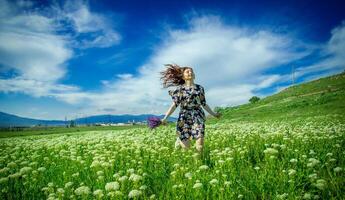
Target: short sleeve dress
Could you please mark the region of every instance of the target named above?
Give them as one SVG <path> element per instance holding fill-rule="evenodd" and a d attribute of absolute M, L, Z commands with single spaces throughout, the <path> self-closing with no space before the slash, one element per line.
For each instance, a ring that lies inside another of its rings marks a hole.
<path fill-rule="evenodd" d="M 204 89 L 200 84 L 195 84 L 192 86 L 187 86 L 181 85 L 177 86 L 174 90 L 169 90 L 169 94 L 172 98 L 172 99 L 176 106 L 180 106 L 180 110 L 176 126 L 176 133 L 179 138 L 183 141 L 189 139 L 196 139 L 204 137 L 205 131 L 205 123 L 206 119 L 205 114 L 201 106 L 206 106 L 206 101 L 205 96 Z"/>

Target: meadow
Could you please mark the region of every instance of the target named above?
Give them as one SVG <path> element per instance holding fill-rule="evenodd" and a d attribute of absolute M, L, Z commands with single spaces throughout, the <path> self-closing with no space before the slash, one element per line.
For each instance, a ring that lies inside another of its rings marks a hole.
<path fill-rule="evenodd" d="M 345 72 L 343 73 L 287 88 L 280 92 L 256 102 L 237 106 L 216 109 L 223 114 L 221 119 L 208 117 L 206 123 L 205 148 L 200 156 L 193 145 L 188 151 L 174 147 L 176 122 L 151 130 L 147 126 L 49 128 L 45 130 L 28 129 L 16 132 L 6 131 L 0 132 L 0 188 L 0 199 L 187 199 L 345 199 L 345 176 L 344 171 L 345 159 Z"/>
<path fill-rule="evenodd" d="M 344 189 L 345 183 L 344 167 L 345 161 L 344 140 L 345 124 L 330 116 L 321 121 L 319 117 L 311 117 L 301 120 L 285 122 L 237 122 L 225 121 L 206 125 L 205 150 L 200 156 L 192 145 L 190 150 L 175 149 L 175 125 L 161 126 L 153 130 L 146 128 L 137 128 L 118 130 L 87 131 L 70 134 L 37 135 L 22 137 L 0 138 L 0 195 L 1 199 L 167 199 L 345 199 Z"/>

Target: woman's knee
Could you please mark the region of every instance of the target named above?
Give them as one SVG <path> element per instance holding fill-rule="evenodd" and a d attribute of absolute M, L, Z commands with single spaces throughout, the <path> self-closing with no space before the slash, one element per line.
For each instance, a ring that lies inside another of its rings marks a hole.
<path fill-rule="evenodd" d="M 203 149 L 204 142 L 204 138 L 198 138 L 196 142 L 196 148 L 199 152 L 200 151 Z"/>
<path fill-rule="evenodd" d="M 180 141 L 180 143 L 182 147 L 182 148 L 187 149 L 190 147 L 190 141 L 188 140 L 182 140 L 184 141 Z"/>

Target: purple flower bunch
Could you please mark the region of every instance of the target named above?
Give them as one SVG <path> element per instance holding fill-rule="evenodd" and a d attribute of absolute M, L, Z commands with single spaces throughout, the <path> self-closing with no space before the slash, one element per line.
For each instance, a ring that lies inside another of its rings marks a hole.
<path fill-rule="evenodd" d="M 153 129 L 157 127 L 162 123 L 160 118 L 153 116 L 152 117 L 148 117 L 147 122 L 147 126 L 148 124 L 149 128 Z"/>

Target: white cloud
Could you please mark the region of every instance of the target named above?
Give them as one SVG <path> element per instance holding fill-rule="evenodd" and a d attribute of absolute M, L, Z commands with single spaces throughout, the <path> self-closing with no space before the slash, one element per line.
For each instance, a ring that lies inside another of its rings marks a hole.
<path fill-rule="evenodd" d="M 332 35 L 329 41 L 323 46 L 321 50 L 323 54 L 324 59 L 322 59 L 318 62 L 312 64 L 308 66 L 303 66 L 296 70 L 296 77 L 310 76 L 309 78 L 307 77 L 306 80 L 319 78 L 324 76 L 333 74 L 338 73 L 345 70 L 345 21 L 343 21 L 341 25 L 333 29 L 331 32 Z"/>
<path fill-rule="evenodd" d="M 131 74 L 118 74 L 117 76 L 122 79 L 125 80 L 127 80 L 133 77 L 133 75 Z"/>
<path fill-rule="evenodd" d="M 145 113 L 164 114 L 171 102 L 167 89 L 162 89 L 159 72 L 165 69 L 164 64 L 172 62 L 193 67 L 196 74 L 195 82 L 205 86 L 207 103 L 211 106 L 224 106 L 235 105 L 247 102 L 250 97 L 254 95 L 255 90 L 268 87 L 285 76 L 274 74 L 262 75 L 265 70 L 287 63 L 305 56 L 306 52 L 299 52 L 294 49 L 302 46 L 294 46 L 295 42 L 286 37 L 265 31 L 251 32 L 244 29 L 224 25 L 218 17 L 210 16 L 191 20 L 190 27 L 186 30 L 177 30 L 169 29 L 164 42 L 158 46 L 149 61 L 138 69 L 139 75 L 135 77 L 130 75 L 119 75 L 119 79 L 108 81 L 102 81 L 105 89 L 97 95 L 89 95 L 90 100 L 83 112 L 95 114 L 108 108 L 115 108 L 117 114 L 129 113 L 136 114 Z"/>
<path fill-rule="evenodd" d="M 175 63 L 185 66 L 192 66 L 196 74 L 195 82 L 204 86 L 206 93 L 207 102 L 211 107 L 236 105 L 247 102 L 251 96 L 256 95 L 255 91 L 289 80 L 289 75 L 279 74 L 268 74 L 266 71 L 302 58 L 314 50 L 308 46 L 285 35 L 276 34 L 266 30 L 254 30 L 225 25 L 218 16 L 206 16 L 189 19 L 188 28 L 179 30 L 168 27 L 162 43 L 156 46 L 155 51 L 145 64 L 138 68 L 138 75 L 128 74 L 117 74 L 113 80 L 100 80 L 103 87 L 101 91 L 87 92 L 83 91 L 77 86 L 58 84 L 58 80 L 66 76 L 67 70 L 64 64 L 72 55 L 72 49 L 66 45 L 68 40 L 75 37 L 79 38 L 78 44 L 83 44 L 84 47 L 91 47 L 95 46 L 106 47 L 105 43 L 116 44 L 119 40 L 117 33 L 113 31 L 101 15 L 91 13 L 87 5 L 82 4 L 77 9 L 67 4 L 60 11 L 72 21 L 75 28 L 76 36 L 61 37 L 52 31 L 57 25 L 44 16 L 35 15 L 40 20 L 33 20 L 35 25 L 23 31 L 20 27 L 26 24 L 17 15 L 13 16 L 16 20 L 8 20 L 17 31 L 10 36 L 17 39 L 10 40 L 14 47 L 7 47 L 1 46 L 1 58 L 19 56 L 22 63 L 15 63 L 9 59 L 4 59 L 2 64 L 18 71 L 20 75 L 12 79 L 0 79 L 0 90 L 8 92 L 13 91 L 24 92 L 36 96 L 49 96 L 68 103 L 82 107 L 80 112 L 88 115 L 109 113 L 118 114 L 140 114 L 144 113 L 165 114 L 171 102 L 167 89 L 162 88 L 159 72 L 165 69 L 164 64 Z M 322 62 L 304 69 L 312 71 L 322 65 L 327 69 L 328 63 L 333 62 L 335 67 L 343 62 L 343 46 L 337 44 L 343 44 L 343 27 L 332 31 L 332 38 L 325 48 L 328 58 Z M 83 41 L 81 36 L 86 33 L 100 33 L 97 37 Z M 24 41 L 28 36 L 33 41 L 26 44 L 15 44 L 18 39 Z M 48 48 L 43 52 L 39 42 L 48 42 Z M 51 46 L 57 46 L 59 50 L 53 52 Z M 46 55 L 48 59 L 42 58 L 38 55 Z M 30 60 L 32 51 L 34 59 Z M 176 110 L 173 116 L 178 116 Z M 0 32 L 5 36 L 7 32 Z M 24 66 L 26 60 L 29 64 Z M 36 37 L 37 35 L 46 37 Z M 6 9 L 2 8 L 7 14 Z"/>
<path fill-rule="evenodd" d="M 109 47 L 119 42 L 119 34 L 115 32 L 107 21 L 102 15 L 91 12 L 86 4 L 81 1 L 68 1 L 64 4 L 64 8 L 60 8 L 56 5 L 43 9 L 44 8 L 36 9 L 35 2 L 27 1 L 22 1 L 12 2 L 4 0 L 0 0 L 0 58 L 0 72 L 5 73 L 11 71 L 15 72 L 13 77 L 0 77 L 0 91 L 5 92 L 21 92 L 36 97 L 51 96 L 69 103 L 75 103 L 80 101 L 85 93 L 80 93 L 79 86 L 61 84 L 59 83 L 68 73 L 66 62 L 74 56 L 73 49 L 73 44 L 82 44 L 82 48 L 91 47 Z M 79 38 L 79 35 L 75 36 L 71 35 L 63 35 L 58 32 L 65 29 L 64 23 L 71 23 L 75 26 L 72 32 L 83 33 L 94 32 L 89 40 Z M 74 92 L 72 98 L 70 92 Z"/>
<path fill-rule="evenodd" d="M 121 39 L 120 34 L 113 30 L 112 26 L 109 20 L 103 15 L 91 12 L 87 3 L 82 1 L 66 1 L 63 8 L 62 20 L 66 20 L 65 17 L 71 22 L 74 27 L 76 33 L 76 37 L 80 38 L 80 43 L 78 43 L 78 47 L 81 48 L 102 47 L 103 48 L 112 46 L 119 43 Z M 83 38 L 87 32 L 88 36 L 87 39 Z"/>

